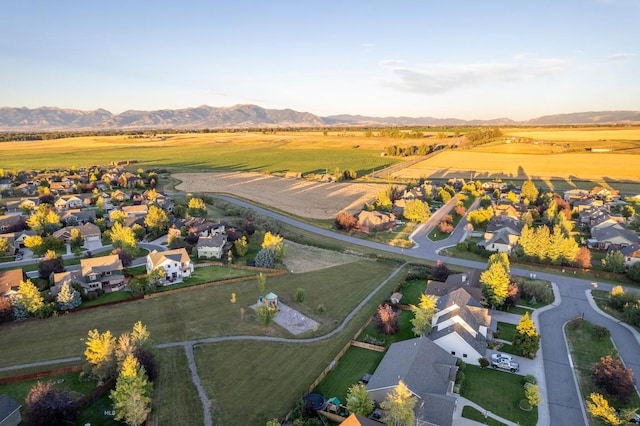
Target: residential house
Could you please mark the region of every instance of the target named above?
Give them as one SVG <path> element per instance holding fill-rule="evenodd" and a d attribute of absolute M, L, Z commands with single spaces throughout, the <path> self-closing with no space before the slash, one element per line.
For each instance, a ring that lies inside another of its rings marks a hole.
<path fill-rule="evenodd" d="M 4 233 L 17 232 L 26 229 L 26 219 L 24 216 L 17 214 L 10 214 L 8 215 L 0 215 L 0 233 Z"/>
<path fill-rule="evenodd" d="M 143 218 L 148 214 L 148 206 L 146 205 L 133 205 L 131 206 L 124 206 L 122 207 L 122 211 L 127 214 L 128 217 L 132 217 Z"/>
<path fill-rule="evenodd" d="M 212 236 L 218 234 L 224 234 L 226 231 L 225 225 L 223 223 L 204 218 L 190 217 L 184 221 L 184 226 L 188 227 L 188 234 L 195 235 L 202 237 Z"/>
<path fill-rule="evenodd" d="M 591 227 L 591 237 L 587 241 L 588 247 L 596 249 L 606 250 L 613 246 L 619 249 L 620 248 L 639 243 L 639 241 L 637 233 L 626 228 L 624 224 L 617 221 L 614 218 L 610 218 L 596 225 Z"/>
<path fill-rule="evenodd" d="M 54 206 L 56 211 L 60 212 L 71 209 L 78 209 L 82 208 L 84 204 L 82 199 L 74 195 L 67 195 L 65 196 L 61 196 L 55 201 Z"/>
<path fill-rule="evenodd" d="M 358 226 L 361 231 L 367 233 L 383 230 L 387 230 L 393 228 L 396 224 L 396 217 L 392 213 L 388 213 L 376 211 L 369 211 L 363 210 L 357 215 L 358 221 Z"/>
<path fill-rule="evenodd" d="M 392 214 L 397 218 L 403 217 L 405 208 L 406 208 L 406 204 L 407 200 L 403 198 L 401 198 L 397 200 L 394 200 L 392 210 Z"/>
<path fill-rule="evenodd" d="M 72 209 L 59 213 L 60 221 L 70 226 L 88 223 L 96 221 L 96 209 Z"/>
<path fill-rule="evenodd" d="M 585 200 L 590 198 L 590 191 L 581 189 L 571 189 L 563 192 L 563 199 L 568 202 L 573 206 L 574 202 Z"/>
<path fill-rule="evenodd" d="M 520 237 L 523 225 L 521 221 L 510 216 L 503 216 L 501 215 L 492 217 L 487 225 L 483 241 L 477 243 L 478 247 L 482 247 L 486 250 L 496 252 L 505 252 L 509 254 L 516 245 Z"/>
<path fill-rule="evenodd" d="M 126 286 L 127 281 L 123 273 L 123 265 L 117 254 L 86 259 L 81 259 L 80 263 L 81 267 L 79 270 L 69 271 L 54 274 L 54 286 L 51 290 L 52 294 L 57 294 L 60 290 L 61 286 L 66 282 L 76 282 L 80 284 L 86 292 L 101 290 L 105 292 L 111 292 L 121 290 Z"/>
<path fill-rule="evenodd" d="M 387 395 L 394 390 L 401 379 L 418 401 L 414 409 L 417 421 L 440 426 L 452 426 L 457 397 L 453 393 L 453 387 L 458 369 L 455 357 L 439 347 L 426 337 L 416 338 L 394 343 L 389 348 L 367 384 L 366 389 L 372 400 L 378 403 L 383 402 Z"/>
<path fill-rule="evenodd" d="M 82 246 L 88 249 L 93 249 L 102 247 L 101 238 L 101 230 L 96 224 L 88 223 L 77 226 L 68 226 L 60 229 L 52 234 L 53 237 L 61 239 L 66 243 L 70 243 L 72 232 L 72 230 L 77 229 L 84 240 Z"/>
<path fill-rule="evenodd" d="M 6 202 L 6 213 L 9 214 L 21 213 L 23 208 L 31 210 L 35 210 L 40 203 L 40 199 L 37 197 L 24 197 L 19 200 L 14 200 Z"/>
<path fill-rule="evenodd" d="M 628 268 L 632 266 L 636 263 L 640 262 L 640 244 L 632 244 L 625 247 L 623 247 L 619 250 L 624 257 L 625 261 L 625 267 Z"/>
<path fill-rule="evenodd" d="M 21 281 L 26 281 L 27 278 L 22 268 L 15 268 L 17 269 L 12 269 L 0 271 L 0 297 L 8 297 L 17 292 Z"/>
<path fill-rule="evenodd" d="M 49 188 L 52 194 L 69 194 L 74 191 L 73 186 L 74 185 L 73 181 L 67 180 L 63 180 L 59 182 L 54 181 L 49 183 Z"/>
<path fill-rule="evenodd" d="M 5 395 L 0 396 L 0 426 L 18 426 L 22 420 L 20 411 L 21 405 L 17 401 L 5 394 Z"/>
<path fill-rule="evenodd" d="M 146 269 L 148 274 L 155 269 L 161 267 L 165 270 L 166 278 L 165 285 L 170 285 L 179 282 L 188 277 L 194 272 L 194 266 L 189 256 L 184 248 L 172 250 L 159 252 L 154 250 L 147 255 Z"/>
<path fill-rule="evenodd" d="M 17 250 L 24 248 L 24 242 L 26 237 L 35 235 L 35 232 L 31 230 L 24 230 L 8 233 L 0 234 L 0 237 L 6 238 L 13 247 Z"/>
<path fill-rule="evenodd" d="M 197 244 L 197 254 L 198 258 L 212 258 L 221 259 L 224 254 L 227 243 L 227 238 L 226 234 L 214 234 L 213 236 L 199 237 Z"/>
<path fill-rule="evenodd" d="M 429 280 L 425 292 L 425 294 L 434 296 L 438 298 L 460 288 L 464 288 L 473 298 L 483 303 L 486 302 L 482 292 L 482 286 L 480 282 L 480 277 L 483 271 L 476 269 L 471 269 L 463 273 L 451 274 L 447 277 L 446 282 L 434 281 Z"/>
<path fill-rule="evenodd" d="M 578 217 L 577 222 L 581 225 L 589 227 L 592 227 L 612 218 L 608 209 L 602 206 L 597 206 L 583 207 L 582 205 L 577 209 L 578 213 Z"/>
<path fill-rule="evenodd" d="M 129 194 L 126 193 L 118 189 L 118 190 L 113 191 L 112 195 L 111 193 L 111 198 L 114 200 L 119 202 L 128 201 L 130 198 Z"/>
<path fill-rule="evenodd" d="M 0 191 L 11 191 L 12 187 L 12 183 L 11 179 L 7 178 L 2 178 L 4 179 L 0 179 Z"/>
<path fill-rule="evenodd" d="M 523 209 L 519 203 L 515 204 L 509 202 L 505 203 L 499 203 L 494 205 L 494 216 L 504 216 L 513 218 L 519 220 L 526 209 L 526 207 Z"/>
<path fill-rule="evenodd" d="M 596 186 L 590 190 L 590 196 L 596 198 L 606 201 L 612 201 L 619 200 L 620 196 L 619 191 L 602 187 L 603 186 Z"/>
<path fill-rule="evenodd" d="M 491 315 L 487 309 L 483 307 L 477 299 L 473 298 L 465 288 L 459 288 L 439 298 L 437 302 L 437 311 L 432 320 L 432 330 L 428 337 L 440 347 L 455 356 L 470 364 L 479 365 L 479 359 L 486 356 L 487 344 L 490 338 Z"/>

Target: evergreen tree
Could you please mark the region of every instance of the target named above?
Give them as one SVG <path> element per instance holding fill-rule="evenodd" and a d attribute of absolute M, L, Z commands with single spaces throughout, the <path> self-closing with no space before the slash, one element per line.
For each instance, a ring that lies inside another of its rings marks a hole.
<path fill-rule="evenodd" d="M 29 313 L 17 295 L 12 295 L 10 298 L 12 306 L 12 315 L 14 320 L 18 322 L 26 320 L 29 316 Z"/>
<path fill-rule="evenodd" d="M 262 248 L 257 254 L 255 258 L 255 266 L 265 268 L 273 268 L 274 264 L 273 253 L 268 249 Z"/>
<path fill-rule="evenodd" d="M 531 358 L 533 358 L 539 348 L 539 343 L 540 337 L 536 329 L 535 324 L 527 312 L 521 317 L 521 318 L 516 328 L 516 333 L 513 344 L 516 350 L 520 351 L 522 355 Z"/>
<path fill-rule="evenodd" d="M 64 282 L 56 298 L 58 309 L 64 311 L 73 309 L 79 306 L 82 302 L 82 300 L 79 292 L 72 287 L 69 282 Z"/>
<path fill-rule="evenodd" d="M 152 386 L 148 379 L 144 369 L 133 355 L 129 353 L 124 361 L 117 380 L 115 389 L 111 392 L 110 397 L 114 404 L 114 408 L 116 412 L 115 420 L 123 420 L 127 425 L 134 426 L 142 425 L 146 420 L 151 411 L 152 393 Z"/>

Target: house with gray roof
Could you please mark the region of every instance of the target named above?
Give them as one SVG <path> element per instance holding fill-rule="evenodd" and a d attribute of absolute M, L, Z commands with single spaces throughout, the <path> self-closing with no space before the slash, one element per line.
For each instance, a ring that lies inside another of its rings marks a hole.
<path fill-rule="evenodd" d="M 71 283 L 76 282 L 80 284 L 86 292 L 101 290 L 108 292 L 121 290 L 126 286 L 127 281 L 123 273 L 123 265 L 117 254 L 111 255 L 85 259 L 81 259 L 80 263 L 81 267 L 79 270 L 67 271 L 54 274 L 54 285 L 51 289 L 52 294 L 57 294 L 65 282 Z"/>
<path fill-rule="evenodd" d="M 608 249 L 613 246 L 617 248 L 620 248 L 639 243 L 638 233 L 629 229 L 623 223 L 619 222 L 613 218 L 611 218 L 595 226 L 591 226 L 591 238 L 587 240 L 589 248 L 604 249 Z"/>
<path fill-rule="evenodd" d="M 621 254 L 624 256 L 625 262 L 625 267 L 628 268 L 632 266 L 636 263 L 640 262 L 640 244 L 633 244 L 628 246 L 627 246 L 620 249 Z"/>
<path fill-rule="evenodd" d="M 20 411 L 21 405 L 17 401 L 5 394 L 5 395 L 0 396 L 0 426 L 15 426 L 19 425 L 22 421 Z"/>
<path fill-rule="evenodd" d="M 426 295 L 431 295 L 439 298 L 446 295 L 451 292 L 460 288 L 464 288 L 474 299 L 483 303 L 484 301 L 484 296 L 482 292 L 482 287 L 480 283 L 480 276 L 483 271 L 476 269 L 471 269 L 463 273 L 453 274 L 448 276 L 445 282 L 435 281 L 429 280 L 425 292 Z"/>
<path fill-rule="evenodd" d="M 441 426 L 448 426 L 452 425 L 456 402 L 456 395 L 452 393 L 457 371 L 456 358 L 438 346 L 425 336 L 399 342 L 391 345 L 366 386 L 367 392 L 374 401 L 381 403 L 389 393 L 393 391 L 401 380 L 416 397 L 418 401 L 414 409 L 418 422 Z"/>
<path fill-rule="evenodd" d="M 440 347 L 452 355 L 457 357 L 470 364 L 479 365 L 479 359 L 485 357 L 488 343 L 490 336 L 491 316 L 488 310 L 484 307 L 463 288 L 459 288 L 441 297 L 437 301 L 437 311 L 432 320 L 432 330 L 428 337 Z"/>

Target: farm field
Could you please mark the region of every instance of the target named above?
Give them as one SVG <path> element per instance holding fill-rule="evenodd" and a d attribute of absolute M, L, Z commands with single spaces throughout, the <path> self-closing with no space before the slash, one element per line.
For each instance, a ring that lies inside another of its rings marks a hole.
<path fill-rule="evenodd" d="M 387 185 L 379 184 L 349 183 L 323 183 L 298 179 L 289 179 L 252 172 L 222 172 L 218 173 L 180 173 L 172 176 L 182 182 L 175 188 L 188 193 L 225 193 L 258 202 L 298 216 L 316 219 L 333 219 L 340 211 L 345 210 L 352 214 L 360 211 L 364 203 L 372 200 L 377 193 L 385 189 Z"/>
<path fill-rule="evenodd" d="M 590 180 L 598 182 L 608 182 L 611 186 L 616 181 L 639 181 L 640 177 L 637 167 L 638 156 L 608 153 L 574 153 L 550 155 L 504 154 L 477 152 L 470 150 L 449 150 L 396 172 L 392 175 L 399 179 L 417 179 L 421 177 L 435 179 L 458 177 L 477 179 L 509 179 L 560 180 Z"/>
<path fill-rule="evenodd" d="M 626 128 L 604 128 L 600 127 L 564 128 L 557 128 L 549 127 L 547 128 L 506 128 L 502 129 L 502 135 L 535 139 L 547 141 L 578 142 L 611 141 L 640 141 L 640 127 Z"/>

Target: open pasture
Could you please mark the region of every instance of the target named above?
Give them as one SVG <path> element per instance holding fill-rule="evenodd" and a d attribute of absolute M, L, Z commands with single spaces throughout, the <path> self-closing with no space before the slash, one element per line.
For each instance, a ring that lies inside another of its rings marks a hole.
<path fill-rule="evenodd" d="M 504 136 L 509 136 L 527 138 L 538 140 L 551 141 L 574 142 L 613 141 L 635 141 L 640 142 L 640 127 L 615 127 L 611 128 L 593 127 L 569 128 L 557 128 L 550 127 L 546 128 L 509 128 L 501 129 Z"/>
<path fill-rule="evenodd" d="M 367 138 L 361 134 L 330 132 L 325 136 L 320 132 L 287 132 L 262 134 L 258 132 L 238 132 L 234 133 L 189 133 L 151 137 L 107 136 L 80 137 L 41 141 L 0 143 L 0 167 L 6 169 L 44 169 L 88 166 L 126 160 L 137 160 L 142 168 L 166 168 L 173 172 L 193 172 L 219 170 L 234 170 L 282 173 L 289 171 L 305 173 L 352 169 L 360 175 L 394 164 L 401 159 L 380 156 L 385 146 L 394 145 L 410 145 L 423 142 L 415 139 Z M 430 143 L 438 143 L 437 139 L 424 139 Z"/>
<path fill-rule="evenodd" d="M 633 155 L 606 153 L 574 153 L 550 155 L 510 154 L 491 153 L 462 150 L 449 150 L 428 159 L 396 172 L 393 176 L 400 179 L 415 179 L 422 178 L 438 179 L 456 177 L 476 179 L 530 179 L 547 181 L 552 180 L 582 180 L 607 183 L 614 186 L 616 181 L 640 181 L 640 172 L 637 167 L 637 162 L 640 157 Z"/>

